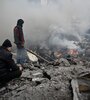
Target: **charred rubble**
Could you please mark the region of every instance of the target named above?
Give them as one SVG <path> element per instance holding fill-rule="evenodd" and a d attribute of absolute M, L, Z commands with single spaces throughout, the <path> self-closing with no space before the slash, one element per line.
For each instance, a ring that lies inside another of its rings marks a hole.
<path fill-rule="evenodd" d="M 82 49 L 78 50 L 74 49 L 62 48 L 57 49 L 55 46 L 53 50 L 52 48 L 54 47 L 47 48 L 48 47 L 41 48 L 40 45 L 33 45 L 29 47 L 32 52 L 38 57 L 38 61 L 31 61 L 25 64 L 22 76 L 18 79 L 15 79 L 10 82 L 6 85 L 0 88 L 0 100 L 21 100 L 19 99 L 26 100 L 89 100 L 90 98 L 90 84 L 89 86 L 90 80 L 90 59 L 89 61 L 90 50 L 88 41 L 85 38 L 82 43 L 78 43 L 78 44 Z M 15 59 L 15 56 L 14 57 Z"/>

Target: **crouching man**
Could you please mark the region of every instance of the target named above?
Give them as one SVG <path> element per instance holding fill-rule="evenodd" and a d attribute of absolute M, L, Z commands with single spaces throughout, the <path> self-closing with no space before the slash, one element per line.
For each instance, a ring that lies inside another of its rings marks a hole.
<path fill-rule="evenodd" d="M 4 82 L 4 84 L 12 80 L 12 79 L 20 77 L 22 73 L 22 66 L 20 64 L 18 65 L 17 66 L 12 58 L 12 55 L 11 50 L 12 46 L 11 42 L 7 39 L 6 39 L 0 48 L 0 83 L 3 84 Z"/>

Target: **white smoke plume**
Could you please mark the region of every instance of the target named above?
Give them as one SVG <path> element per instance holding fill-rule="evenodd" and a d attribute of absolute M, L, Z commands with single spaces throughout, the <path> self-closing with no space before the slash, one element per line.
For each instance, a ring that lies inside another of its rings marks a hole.
<path fill-rule="evenodd" d="M 90 0 L 47 0 L 47 2 L 40 2 L 45 0 L 0 0 L 0 23 L 1 21 L 0 28 L 0 43 L 3 43 L 1 42 L 5 40 L 3 39 L 9 38 L 13 43 L 13 29 L 16 24 L 16 21 L 20 18 L 21 18 L 25 21 L 23 29 L 24 29 L 25 39 L 25 40 L 29 41 L 33 41 L 36 42 L 46 40 L 46 38 L 50 37 L 50 41 L 49 39 L 50 44 L 62 45 L 72 48 L 70 47 L 75 47 L 74 41 L 80 41 L 82 40 L 81 35 L 82 35 L 89 29 L 90 25 Z"/>

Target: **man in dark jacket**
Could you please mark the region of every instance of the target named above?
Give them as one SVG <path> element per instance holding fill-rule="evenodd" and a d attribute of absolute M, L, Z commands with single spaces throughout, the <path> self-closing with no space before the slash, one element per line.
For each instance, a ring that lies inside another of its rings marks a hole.
<path fill-rule="evenodd" d="M 19 47 L 23 47 L 25 42 L 24 38 L 23 29 L 22 29 L 24 22 L 22 19 L 19 19 L 17 22 L 17 24 L 14 29 L 14 38 L 15 42 L 14 40 L 15 43 L 18 47 L 21 46 Z"/>
<path fill-rule="evenodd" d="M 0 48 L 0 83 L 6 83 L 15 78 L 21 77 L 20 76 L 22 73 L 22 66 L 20 65 L 16 65 L 13 59 L 12 58 L 11 49 L 12 45 L 10 41 L 7 39 L 6 39 Z"/>
<path fill-rule="evenodd" d="M 22 64 L 22 65 L 26 62 L 28 58 L 27 53 L 24 47 L 25 40 L 24 39 L 23 29 L 22 29 L 24 22 L 22 19 L 19 19 L 17 22 L 17 24 L 14 29 L 14 43 L 16 44 L 17 48 L 17 62 L 18 64 Z"/>

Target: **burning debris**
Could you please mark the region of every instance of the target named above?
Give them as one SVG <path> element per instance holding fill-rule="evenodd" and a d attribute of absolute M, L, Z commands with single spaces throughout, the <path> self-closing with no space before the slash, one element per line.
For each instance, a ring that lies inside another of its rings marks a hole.
<path fill-rule="evenodd" d="M 7 86 L 2 87 L 0 90 L 0 99 L 7 98 L 7 100 L 11 100 L 15 98 L 18 100 L 20 100 L 20 98 L 23 100 L 28 98 L 32 100 L 57 100 L 62 99 L 62 100 L 67 98 L 67 100 L 89 100 L 88 98 L 90 97 L 89 94 L 89 87 L 90 89 L 88 82 L 89 84 L 90 70 L 90 61 L 85 59 L 89 59 L 88 52 L 89 54 L 89 48 L 85 47 L 85 51 L 84 49 L 82 53 L 82 51 L 74 48 L 70 48 L 55 46 L 56 47 L 50 46 L 49 48 L 49 46 L 41 48 L 40 45 L 35 46 L 34 48 L 34 44 L 32 47 L 33 48 L 29 47 L 31 49 L 26 49 L 28 57 L 31 60 L 24 65 L 24 69 L 21 77 L 18 79 L 13 80 L 7 84 Z M 79 47 L 83 45 L 83 43 L 78 43 L 78 45 Z M 16 58 L 16 54 L 14 53 L 13 52 L 14 56 L 14 60 Z M 86 76 L 83 78 L 81 77 Z M 51 49 L 54 48 L 56 49 Z M 85 97 L 82 96 L 84 95 Z"/>
<path fill-rule="evenodd" d="M 10 0 L 4 0 L 0 1 L 0 20 L 2 24 L 0 26 L 0 34 L 3 34 L 0 39 L 2 42 L 5 37 L 12 38 L 11 35 L 12 31 L 11 33 L 12 26 L 15 22 L 17 17 L 23 17 L 23 20 L 24 18 L 26 24 L 24 26 L 26 31 L 25 33 L 27 45 L 26 46 L 28 49 L 22 48 L 26 50 L 26 54 L 23 56 L 28 55 L 29 59 L 29 61 L 24 64 L 23 65 L 23 70 L 22 75 L 20 78 L 13 80 L 3 87 L 1 85 L 0 92 L 0 100 L 73 100 L 89 100 L 90 98 L 90 65 L 90 29 L 87 28 L 90 26 L 89 10 L 90 8 L 89 4 L 90 0 L 84 1 L 86 0 L 79 0 L 79 4 L 77 0 L 67 0 L 69 1 L 63 0 L 16 0 L 12 1 Z M 14 55 L 13 57 L 16 62 L 16 53 L 13 53 Z M 19 33 L 22 39 L 19 40 L 23 40 L 23 39 L 21 35 L 23 33 Z M 23 46 L 25 45 L 23 45 L 24 41 L 22 41 L 22 46 Z M 21 4 L 22 1 L 22 6 Z M 13 51 L 14 52 L 14 48 Z"/>
<path fill-rule="evenodd" d="M 33 51 L 28 49 L 27 51 L 28 57 L 29 55 L 30 62 L 29 62 L 24 65 L 24 69 L 21 78 L 13 80 L 6 86 L 0 89 L 0 99 L 7 98 L 7 100 L 11 100 L 15 98 L 18 100 L 20 100 L 21 97 L 22 99 L 23 100 L 28 98 L 32 100 L 57 100 L 62 99 L 62 100 L 67 98 L 67 100 L 89 100 L 89 86 L 90 68 L 89 63 L 88 61 L 86 65 L 86 57 L 80 54 L 78 54 L 83 52 L 78 51 L 75 49 L 68 49 L 68 48 L 57 50 L 48 49 L 42 48 L 42 51 L 39 47 L 38 50 L 36 47 L 36 51 Z M 14 52 L 14 59 L 15 57 L 16 56 Z M 84 60 L 83 62 L 83 57 L 85 57 Z"/>

